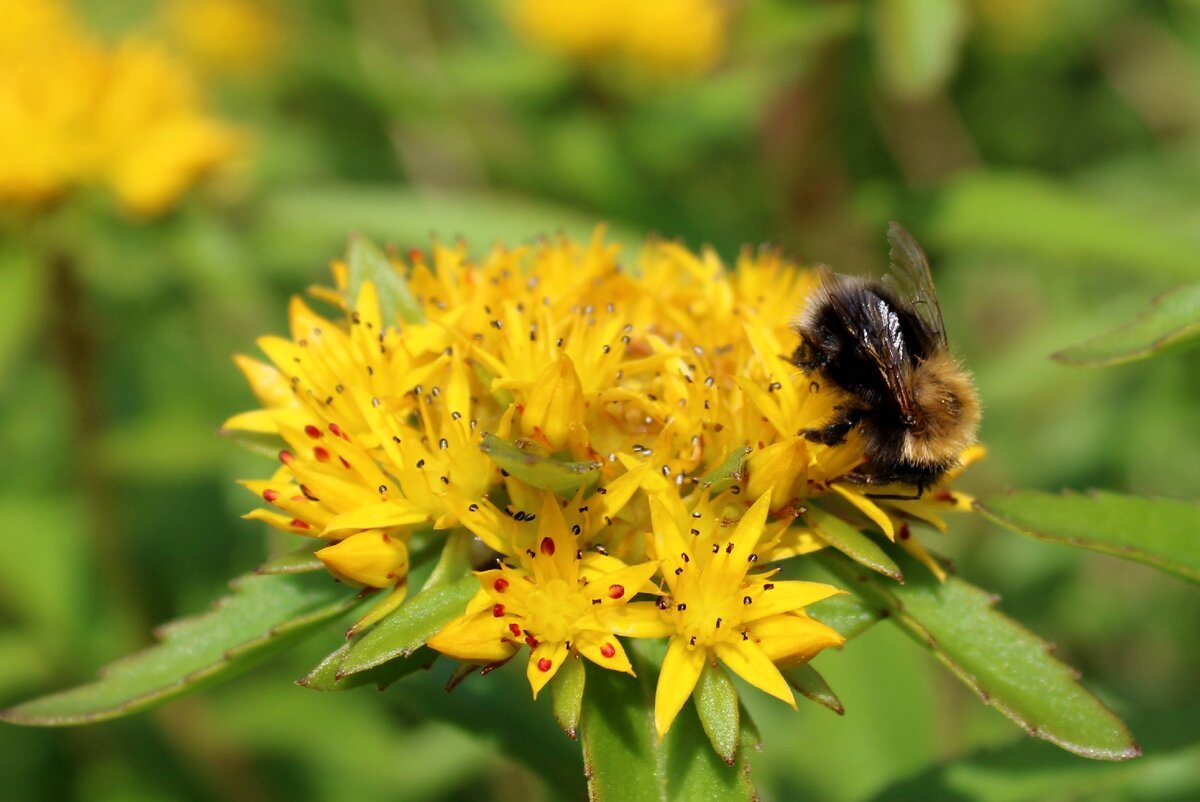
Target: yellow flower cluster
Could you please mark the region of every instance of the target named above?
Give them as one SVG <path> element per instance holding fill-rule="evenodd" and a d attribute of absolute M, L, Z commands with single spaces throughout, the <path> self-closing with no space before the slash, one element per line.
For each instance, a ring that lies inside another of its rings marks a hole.
<path fill-rule="evenodd" d="M 173 39 L 192 60 L 211 71 L 246 75 L 269 66 L 280 57 L 283 44 L 283 19 L 275 0 L 170 0 L 165 10 L 165 24 Z"/>
<path fill-rule="evenodd" d="M 245 484 L 270 504 L 250 514 L 278 528 L 324 540 L 317 556 L 341 579 L 389 591 L 358 628 L 378 620 L 404 600 L 413 534 L 474 536 L 490 553 L 475 599 L 427 645 L 466 664 L 502 663 L 529 646 L 528 676 L 535 695 L 566 660 L 581 656 L 613 671 L 633 671 L 619 637 L 670 638 L 656 701 L 657 728 L 665 733 L 707 663 L 720 662 L 769 695 L 794 703 L 778 667 L 805 661 L 843 638 L 805 613 L 803 607 L 840 591 L 824 584 L 778 580 L 769 564 L 827 546 L 802 518 L 809 498 L 825 494 L 928 560 L 902 524 L 910 515 L 939 524 L 937 510 L 966 503 L 944 489 L 916 501 L 874 501 L 855 486 L 834 481 L 862 463 L 862 448 L 855 436 L 835 447 L 808 442 L 800 432 L 831 420 L 839 397 L 788 362 L 796 340 L 789 324 L 817 279 L 769 251 L 743 252 L 732 272 L 709 250 L 698 255 L 673 242 L 652 241 L 625 257 L 598 232 L 588 244 L 562 239 L 514 249 L 498 247 L 476 262 L 462 246 L 388 257 L 358 241 L 347 262 L 333 265 L 337 288 L 317 290 L 346 320 L 323 318 L 298 299 L 291 304 L 291 336 L 260 339 L 269 363 L 237 357 L 263 408 L 233 417 L 225 427 L 280 436 L 287 443 L 274 476 Z"/>
<path fill-rule="evenodd" d="M 623 58 L 650 73 L 665 75 L 698 74 L 712 67 L 721 56 L 725 48 L 729 21 L 726 6 L 718 0 L 589 0 L 516 0 L 512 15 L 516 29 L 535 44 L 575 59 Z"/>
<path fill-rule="evenodd" d="M 111 190 L 125 210 L 147 216 L 165 210 L 202 174 L 232 157 L 239 149 L 239 135 L 204 112 L 194 80 L 156 46 L 133 36 L 112 47 L 101 43 L 82 29 L 61 0 L 10 0 L 5 5 L 5 23 L 0 28 L 0 154 L 0 204 L 34 205 L 54 200 L 75 186 L 101 185 Z"/>

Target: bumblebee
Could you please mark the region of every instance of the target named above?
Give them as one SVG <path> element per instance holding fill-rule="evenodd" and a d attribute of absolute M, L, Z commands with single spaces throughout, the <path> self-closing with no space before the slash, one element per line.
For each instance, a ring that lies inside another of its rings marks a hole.
<path fill-rule="evenodd" d="M 819 377 L 841 390 L 849 400 L 838 406 L 836 417 L 823 427 L 803 431 L 808 440 L 829 445 L 841 444 L 853 429 L 861 435 L 866 461 L 845 477 L 848 481 L 871 485 L 915 485 L 917 498 L 958 462 L 960 453 L 975 441 L 981 410 L 971 375 L 949 351 L 943 320 L 925 253 L 905 229 L 893 221 L 889 228 L 891 272 L 881 280 L 844 276 L 820 267 L 820 283 L 803 308 L 794 327 L 801 341 L 791 360 L 809 376 Z"/>

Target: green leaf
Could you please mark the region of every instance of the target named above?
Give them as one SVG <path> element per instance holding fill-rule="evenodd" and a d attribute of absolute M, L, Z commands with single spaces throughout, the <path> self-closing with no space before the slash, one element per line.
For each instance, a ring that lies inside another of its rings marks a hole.
<path fill-rule="evenodd" d="M 877 73 L 881 82 L 892 94 L 905 99 L 918 99 L 928 97 L 942 88 L 953 73 L 967 26 L 967 12 L 962 0 L 878 0 L 871 4 L 871 30 L 874 40 Z"/>
<path fill-rule="evenodd" d="M 850 594 L 830 597 L 808 606 L 804 610 L 815 619 L 831 627 L 848 640 L 861 634 L 886 615 L 886 610 L 870 606 L 863 598 Z"/>
<path fill-rule="evenodd" d="M 1138 731 L 1144 735 L 1145 755 L 1138 760 L 1118 763 L 1084 761 L 1035 741 L 1023 740 L 1001 747 L 981 750 L 933 767 L 899 781 L 871 797 L 874 802 L 905 802 L 912 799 L 1017 801 L 1026 800 L 1076 799 L 1139 800 L 1200 798 L 1200 743 L 1195 738 L 1195 722 L 1200 719 L 1200 710 L 1193 705 L 1179 709 L 1146 711 L 1135 722 Z"/>
<path fill-rule="evenodd" d="M 704 477 L 700 486 L 712 494 L 718 494 L 743 481 L 745 477 L 744 466 L 745 460 L 752 450 L 749 446 L 733 450 L 716 468 L 715 468 Z"/>
<path fill-rule="evenodd" d="M 322 570 L 324 566 L 320 559 L 316 557 L 311 547 L 305 547 L 298 550 L 286 553 L 273 558 L 260 565 L 254 572 L 261 575 L 294 574 Z"/>
<path fill-rule="evenodd" d="M 583 658 L 571 657 L 564 661 L 550 683 L 553 716 L 568 737 L 575 741 L 578 735 L 586 677 Z"/>
<path fill-rule="evenodd" d="M 162 643 L 109 665 L 94 683 L 30 701 L 0 712 L 0 718 L 16 724 L 54 726 L 90 723 L 131 714 L 227 678 L 271 656 L 280 653 L 355 606 L 357 599 L 325 573 L 244 576 L 233 583 L 235 593 L 220 600 L 211 612 L 168 624 L 161 628 Z"/>
<path fill-rule="evenodd" d="M 885 575 L 898 582 L 902 582 L 904 578 L 899 568 L 876 541 L 837 516 L 815 507 L 810 507 L 803 517 L 808 525 L 819 538 L 867 568 Z"/>
<path fill-rule="evenodd" d="M 730 766 L 734 765 L 741 736 L 739 717 L 739 698 L 732 681 L 723 667 L 706 663 L 692 695 L 702 727 L 716 753 Z"/>
<path fill-rule="evenodd" d="M 444 538 L 437 562 L 423 586 L 423 590 L 433 588 L 456 580 L 471 571 L 472 554 L 476 540 L 470 532 L 464 529 L 454 529 Z"/>
<path fill-rule="evenodd" d="M 1150 309 L 1134 320 L 1112 331 L 1053 354 L 1051 358 L 1064 363 L 1093 366 L 1110 366 L 1152 357 L 1171 349 L 1194 345 L 1200 336 L 1200 283 L 1193 283 L 1160 296 L 1153 301 Z"/>
<path fill-rule="evenodd" d="M 310 673 L 295 682 L 306 689 L 321 691 L 344 691 L 368 685 L 372 685 L 382 691 L 399 680 L 417 671 L 431 667 L 438 657 L 437 652 L 422 646 L 407 657 L 398 657 L 366 670 L 350 674 L 340 673 L 340 667 L 352 645 L 352 641 L 344 644 L 324 659 Z"/>
<path fill-rule="evenodd" d="M 581 722 L 583 752 L 590 799 L 594 802 L 663 802 L 694 799 L 751 800 L 757 797 L 750 781 L 744 749 L 733 766 L 726 765 L 711 747 L 692 704 L 684 706 L 666 736 L 659 742 L 653 722 L 653 703 L 657 669 L 631 652 L 638 678 L 610 671 L 591 669 Z"/>
<path fill-rule="evenodd" d="M 1175 228 L 1120 205 L 1033 174 L 985 171 L 966 174 L 954 181 L 941 195 L 931 225 L 938 245 L 967 251 L 989 248 L 1014 252 L 1057 264 L 1077 264 L 1092 272 L 1097 265 L 1112 266 L 1142 280 L 1148 273 L 1194 282 L 1198 271 L 1195 254 L 1200 242 L 1193 229 Z"/>
<path fill-rule="evenodd" d="M 789 685 L 805 697 L 831 710 L 839 715 L 843 715 L 845 710 L 840 700 L 832 690 L 821 674 L 808 663 L 803 663 L 797 666 L 781 670 Z"/>
<path fill-rule="evenodd" d="M 348 281 L 346 304 L 349 308 L 353 308 L 364 281 L 372 281 L 377 292 L 382 320 L 387 326 L 398 319 L 410 323 L 424 323 L 423 309 L 412 293 L 398 266 L 391 261 L 386 254 L 362 235 L 356 234 L 350 238 L 347 255 Z"/>
<path fill-rule="evenodd" d="M 560 460 L 522 448 L 520 442 L 514 444 L 488 433 L 483 438 L 480 445 L 481 450 L 503 469 L 522 481 L 537 488 L 550 490 L 560 496 L 571 497 L 582 487 L 593 485 L 600 478 L 602 463 L 594 461 L 581 462 Z"/>
<path fill-rule="evenodd" d="M 1132 497 L 1103 492 L 1059 495 L 1035 491 L 1015 491 L 1008 494 L 977 501 L 976 506 L 990 519 L 1015 531 L 1041 540 L 1084 548 L 1148 564 L 1200 583 L 1200 506 L 1184 501 Z"/>
<path fill-rule="evenodd" d="M 443 583 L 423 590 L 364 633 L 349 643 L 342 660 L 336 668 L 336 673 L 341 677 L 366 671 L 396 658 L 410 656 L 450 620 L 461 613 L 470 599 L 479 589 L 479 581 L 473 576 L 467 576 L 452 582 Z"/>
<path fill-rule="evenodd" d="M 905 555 L 901 563 L 910 567 L 907 584 L 899 585 L 862 572 L 855 563 L 827 549 L 817 555 L 820 562 L 842 581 L 843 585 L 872 604 L 888 610 L 891 621 L 928 650 L 988 704 L 993 706 L 1028 732 L 1083 757 L 1121 761 L 1138 756 L 1141 751 L 1122 722 L 1078 682 L 1076 672 L 1050 655 L 1053 647 L 994 609 L 995 597 L 952 575 L 943 584 Z"/>

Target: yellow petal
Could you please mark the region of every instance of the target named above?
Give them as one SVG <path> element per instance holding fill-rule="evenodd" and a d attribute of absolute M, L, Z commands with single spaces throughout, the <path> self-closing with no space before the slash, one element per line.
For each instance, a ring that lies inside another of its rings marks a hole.
<path fill-rule="evenodd" d="M 845 640 L 838 632 L 801 612 L 775 616 L 755 622 L 753 629 L 753 637 L 762 651 L 772 663 L 785 667 L 812 660 L 823 649 L 841 646 Z"/>
<path fill-rule="evenodd" d="M 428 514 L 413 507 L 403 500 L 395 500 L 376 503 L 354 509 L 336 516 L 326 524 L 325 534 L 329 534 L 357 529 L 386 528 L 416 524 L 428 521 Z"/>
<path fill-rule="evenodd" d="M 791 689 L 777 667 L 754 641 L 738 638 L 716 644 L 713 648 L 718 658 L 731 670 L 747 682 L 765 692 L 795 707 L 795 701 Z"/>
<path fill-rule="evenodd" d="M 832 596 L 845 594 L 842 590 L 827 584 L 802 581 L 780 581 L 761 584 L 756 583 L 751 585 L 749 594 L 753 602 L 746 608 L 743 620 L 748 623 L 770 616 L 801 609 L 808 605 Z"/>
<path fill-rule="evenodd" d="M 532 651 L 527 667 L 527 678 L 530 683 L 535 700 L 541 690 L 557 672 L 563 662 L 570 654 L 564 643 L 551 643 L 541 642 Z"/>
<path fill-rule="evenodd" d="M 235 363 L 246 379 L 252 392 L 264 407 L 283 407 L 293 405 L 294 399 L 291 386 L 287 379 L 276 367 L 244 355 L 238 354 L 233 357 Z"/>
<path fill-rule="evenodd" d="M 337 543 L 317 551 L 316 555 L 333 575 L 343 580 L 373 587 L 385 587 L 404 580 L 408 569 L 408 550 L 405 543 L 378 530 L 367 530 L 353 535 Z"/>
<path fill-rule="evenodd" d="M 675 633 L 675 624 L 652 602 L 636 602 L 625 605 L 611 607 L 594 613 L 597 623 L 594 627 L 585 623 L 587 619 L 581 620 L 579 626 L 606 630 L 618 635 L 648 638 L 665 637 Z"/>
<path fill-rule="evenodd" d="M 579 633 L 571 643 L 584 657 L 604 668 L 634 675 L 632 666 L 620 641 L 614 636 L 608 633 L 588 631 Z"/>
<path fill-rule="evenodd" d="M 425 644 L 435 650 L 450 657 L 464 662 L 484 664 L 506 660 L 518 650 L 519 645 L 513 642 L 503 620 L 492 616 L 490 611 L 470 616 L 462 616 L 451 621 Z"/>
<path fill-rule="evenodd" d="M 545 441 L 552 451 L 560 449 L 567 443 L 571 424 L 583 421 L 586 413 L 582 386 L 571 359 L 564 354 L 540 374 L 529 390 L 521 417 L 522 431 L 528 436 Z"/>
<path fill-rule="evenodd" d="M 702 648 L 689 648 L 687 642 L 680 638 L 672 638 L 662 665 L 656 690 L 654 715 L 656 729 L 660 739 L 665 735 L 684 704 L 691 695 L 702 671 L 707 657 L 707 650 Z"/>
<path fill-rule="evenodd" d="M 835 483 L 830 487 L 863 513 L 880 528 L 890 540 L 895 541 L 895 531 L 891 520 L 887 514 L 873 501 L 860 492 L 848 488 L 841 484 Z"/>

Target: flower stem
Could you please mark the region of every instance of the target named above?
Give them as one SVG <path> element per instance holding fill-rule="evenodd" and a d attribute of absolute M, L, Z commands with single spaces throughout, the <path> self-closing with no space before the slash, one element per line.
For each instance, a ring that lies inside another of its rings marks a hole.
<path fill-rule="evenodd" d="M 131 637 L 145 641 L 151 625 L 143 593 L 132 566 L 128 548 L 121 535 L 120 515 L 112 480 L 103 463 L 101 435 L 105 429 L 105 419 L 97 375 L 97 340 L 95 323 L 89 319 L 84 290 L 80 282 L 74 257 L 66 251 L 56 251 L 47 258 L 52 297 L 49 339 L 67 388 L 71 410 L 73 483 L 86 516 L 86 526 L 102 581 L 103 592 L 109 597 Z"/>

